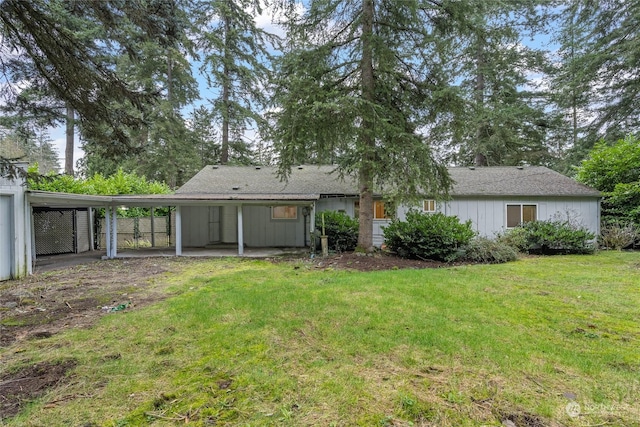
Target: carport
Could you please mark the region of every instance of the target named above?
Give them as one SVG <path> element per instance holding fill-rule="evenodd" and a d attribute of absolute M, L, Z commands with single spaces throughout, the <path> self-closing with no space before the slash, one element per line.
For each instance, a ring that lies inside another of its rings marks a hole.
<path fill-rule="evenodd" d="M 117 248 L 118 236 L 118 227 L 117 208 L 124 207 L 130 208 L 135 207 L 153 208 L 164 207 L 175 207 L 175 248 L 174 255 L 179 256 L 185 255 L 192 256 L 194 252 L 183 253 L 183 243 L 182 208 L 186 206 L 223 206 L 235 209 L 237 218 L 237 256 L 245 255 L 243 207 L 248 206 L 265 206 L 288 205 L 311 206 L 309 230 L 314 230 L 315 226 L 314 221 L 316 195 L 298 195 L 293 198 L 289 195 L 281 198 L 250 195 L 245 195 L 238 197 L 221 196 L 217 197 L 207 194 L 147 195 L 127 195 L 105 196 L 89 195 L 36 191 L 27 191 L 27 198 L 30 208 L 29 219 L 33 225 L 33 209 L 45 208 L 70 209 L 86 208 L 91 212 L 96 209 L 105 209 L 106 253 L 105 258 L 110 259 L 119 257 Z M 32 237 L 31 248 L 31 263 L 35 263 L 35 238 Z M 148 255 L 151 251 L 141 252 Z M 162 251 L 162 255 L 166 255 L 166 251 Z"/>
<path fill-rule="evenodd" d="M 113 197 L 113 206 L 146 207 L 171 206 L 175 207 L 175 255 L 183 255 L 183 230 L 189 227 L 183 227 L 182 207 L 223 207 L 235 210 L 236 222 L 237 255 L 242 257 L 245 253 L 244 223 L 244 208 L 255 206 L 293 206 L 309 208 L 309 221 L 307 230 L 310 234 L 315 228 L 314 220 L 315 214 L 315 204 L 320 196 L 312 194 L 284 195 L 241 194 L 237 195 L 215 194 L 197 194 L 189 193 L 185 194 L 163 195 L 125 195 Z M 111 214 L 112 218 L 110 228 L 113 238 L 115 238 L 113 233 L 117 233 L 117 222 L 114 209 Z M 116 257 L 115 253 L 110 257 Z"/>

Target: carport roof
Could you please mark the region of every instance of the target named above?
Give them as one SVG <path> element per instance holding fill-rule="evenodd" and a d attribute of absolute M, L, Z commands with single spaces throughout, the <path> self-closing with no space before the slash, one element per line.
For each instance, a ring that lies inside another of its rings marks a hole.
<path fill-rule="evenodd" d="M 226 204 L 236 205 L 240 203 L 245 204 L 303 204 L 319 199 L 320 194 L 232 194 L 228 195 L 222 194 L 166 194 L 144 195 L 124 195 L 106 196 L 37 191 L 27 191 L 27 197 L 32 207 L 65 208 L 85 208 L 89 207 L 98 208 L 112 206 L 144 207 L 186 205 L 209 205 L 213 203 L 221 205 Z"/>
<path fill-rule="evenodd" d="M 26 192 L 29 203 L 34 207 L 47 207 L 70 208 L 101 207 L 112 205 L 112 196 L 106 196 L 79 194 L 38 191 L 30 190 Z"/>

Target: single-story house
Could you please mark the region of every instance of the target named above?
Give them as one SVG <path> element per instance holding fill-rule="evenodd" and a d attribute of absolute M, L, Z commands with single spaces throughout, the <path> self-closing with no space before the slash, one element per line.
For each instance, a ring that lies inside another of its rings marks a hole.
<path fill-rule="evenodd" d="M 357 218 L 359 210 L 358 185 L 349 177 L 340 178 L 334 166 L 307 165 L 293 168 L 288 181 L 282 181 L 277 177 L 275 168 L 260 166 L 214 166 L 206 166 L 176 192 L 176 196 L 197 198 L 208 201 L 206 206 L 182 206 L 182 242 L 184 246 L 199 247 L 221 243 L 240 243 L 252 247 L 276 246 L 299 247 L 308 245 L 310 241 L 309 233 L 314 229 L 314 212 L 331 210 L 342 211 Z M 551 219 L 555 216 L 568 217 L 595 233 L 600 232 L 600 193 L 561 174 L 544 167 L 459 167 L 448 169 L 454 181 L 450 200 L 440 201 L 427 195 L 417 206 L 399 206 L 390 214 L 381 194 L 374 195 L 374 245 L 379 246 L 383 243 L 382 227 L 389 223 L 391 214 L 403 219 L 410 208 L 456 216 L 462 221 L 470 220 L 478 234 L 489 237 L 527 221 Z"/>
<path fill-rule="evenodd" d="M 245 247 L 304 247 L 310 245 L 315 226 L 315 213 L 330 210 L 342 211 L 355 218 L 359 212 L 359 199 L 356 182 L 348 176 L 341 179 L 333 166 L 300 166 L 293 169 L 287 181 L 279 180 L 273 167 L 247 166 L 206 166 L 173 195 L 101 196 L 30 191 L 26 189 L 23 178 L 0 177 L 0 281 L 30 274 L 38 253 L 56 253 L 52 247 L 63 245 L 73 252 L 91 249 L 95 231 L 92 227 L 93 209 L 104 208 L 106 215 L 106 258 L 117 257 L 118 228 L 117 207 L 173 207 L 175 216 L 175 255 L 182 255 L 182 247 L 204 247 L 228 244 L 237 247 L 238 255 L 243 255 Z M 380 193 L 374 196 L 374 244 L 380 246 L 383 242 L 382 229 L 394 215 L 402 220 L 410 208 L 456 216 L 462 221 L 470 220 L 478 234 L 490 237 L 524 222 L 550 219 L 555 217 L 570 218 L 596 234 L 600 232 L 600 193 L 556 172 L 543 167 L 486 167 L 482 168 L 450 168 L 449 172 L 455 183 L 449 200 L 439 201 L 427 195 L 415 206 L 397 206 L 391 211 Z"/>

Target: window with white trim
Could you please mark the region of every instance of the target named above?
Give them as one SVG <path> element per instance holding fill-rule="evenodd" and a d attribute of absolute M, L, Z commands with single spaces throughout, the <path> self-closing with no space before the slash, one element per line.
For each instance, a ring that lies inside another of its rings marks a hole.
<path fill-rule="evenodd" d="M 513 228 L 517 226 L 528 222 L 532 222 L 537 220 L 537 205 L 521 204 L 506 204 L 507 222 L 507 228 Z"/>
<path fill-rule="evenodd" d="M 436 212 L 436 201 L 432 199 L 426 199 L 428 200 L 423 200 L 423 212 L 432 213 Z"/>
<path fill-rule="evenodd" d="M 271 218 L 275 220 L 297 219 L 297 206 L 292 205 L 290 206 L 273 206 L 271 209 Z"/>

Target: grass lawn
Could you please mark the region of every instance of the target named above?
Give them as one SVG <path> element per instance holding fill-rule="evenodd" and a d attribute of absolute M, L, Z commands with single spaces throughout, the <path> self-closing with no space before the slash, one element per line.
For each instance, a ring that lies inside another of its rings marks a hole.
<path fill-rule="evenodd" d="M 171 297 L 152 306 L 109 314 L 90 330 L 76 330 L 0 350 L 12 370 L 29 363 L 75 360 L 70 381 L 34 403 L 5 425 L 61 426 L 214 425 L 269 426 L 422 426 L 640 426 L 640 253 L 603 252 L 596 255 L 529 258 L 503 265 L 362 273 L 312 269 L 306 265 L 235 259 L 208 260 L 191 264 L 182 274 L 166 276 Z"/>

